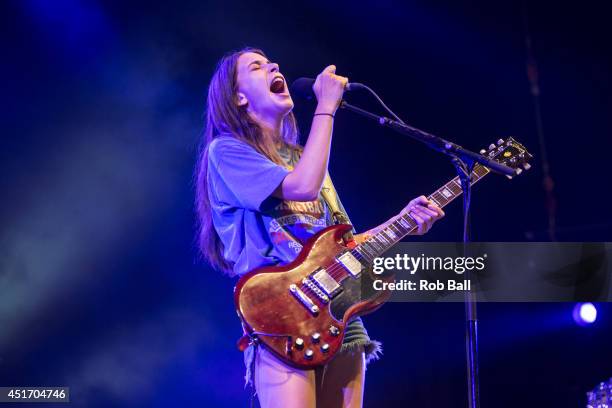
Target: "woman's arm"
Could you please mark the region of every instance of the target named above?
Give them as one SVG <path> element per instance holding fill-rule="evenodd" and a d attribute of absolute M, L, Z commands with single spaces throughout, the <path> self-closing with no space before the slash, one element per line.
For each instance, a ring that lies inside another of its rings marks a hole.
<path fill-rule="evenodd" d="M 358 245 L 363 242 L 373 235 L 386 228 L 399 217 L 407 213 L 417 222 L 417 229 L 410 235 L 423 235 L 431 229 L 433 223 L 442 218 L 445 214 L 442 209 L 424 196 L 419 196 L 408 204 L 400 213 L 384 223 L 363 233 L 358 234 L 353 237 Z"/>
<path fill-rule="evenodd" d="M 333 115 L 338 107 L 348 80 L 347 78 L 335 75 L 335 66 L 331 65 L 324 69 L 322 73 L 318 76 L 313 87 L 318 103 L 315 113 L 326 113 L 326 115 L 318 115 L 314 116 L 308 139 L 299 161 L 293 170 L 283 180 L 279 186 L 272 195 L 279 198 L 296 201 L 311 201 L 317 199 L 327 171 L 330 151 L 333 127 Z"/>

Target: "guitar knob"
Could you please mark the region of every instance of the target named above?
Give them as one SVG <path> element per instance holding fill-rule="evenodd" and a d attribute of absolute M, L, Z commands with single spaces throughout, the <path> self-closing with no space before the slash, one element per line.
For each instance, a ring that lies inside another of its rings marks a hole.
<path fill-rule="evenodd" d="M 491 150 L 495 149 L 496 145 L 492 143 L 492 144 L 489 145 L 489 150 Z"/>
<path fill-rule="evenodd" d="M 309 349 L 307 349 L 304 354 L 305 358 L 309 360 L 311 360 L 313 358 L 314 354 L 313 350 Z"/>
<path fill-rule="evenodd" d="M 503 139 L 499 139 L 497 142 L 497 143 L 500 147 L 504 142 L 504 141 Z"/>
<path fill-rule="evenodd" d="M 323 353 L 327 353 L 328 352 L 330 348 L 329 344 L 326 343 L 321 346 L 321 350 Z"/>
<path fill-rule="evenodd" d="M 340 331 L 337 327 L 332 325 L 329 329 L 330 334 L 335 337 L 336 335 L 337 337 L 340 333 Z"/>
<path fill-rule="evenodd" d="M 303 339 L 298 337 L 297 339 L 296 337 L 295 344 L 296 348 L 299 350 L 303 349 L 304 345 L 304 341 Z"/>
<path fill-rule="evenodd" d="M 317 332 L 313 334 L 311 338 L 312 338 L 312 342 L 314 343 L 318 343 L 320 341 L 320 337 L 321 337 L 320 333 Z"/>

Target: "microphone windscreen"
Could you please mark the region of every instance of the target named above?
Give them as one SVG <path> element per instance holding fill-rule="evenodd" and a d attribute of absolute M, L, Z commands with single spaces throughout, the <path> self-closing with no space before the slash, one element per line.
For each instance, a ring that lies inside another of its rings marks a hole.
<path fill-rule="evenodd" d="M 292 98 L 295 98 L 305 100 L 310 100 L 315 96 L 312 88 L 314 84 L 315 80 L 311 78 L 301 77 L 303 78 L 299 78 L 292 83 L 290 87 L 290 91 Z"/>

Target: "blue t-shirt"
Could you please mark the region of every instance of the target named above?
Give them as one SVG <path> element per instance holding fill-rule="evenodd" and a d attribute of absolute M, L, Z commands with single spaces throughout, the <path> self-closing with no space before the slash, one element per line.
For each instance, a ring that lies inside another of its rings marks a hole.
<path fill-rule="evenodd" d="M 224 246 L 224 258 L 234 264 L 233 275 L 241 275 L 258 267 L 291 262 L 301 251 L 303 243 L 314 234 L 332 224 L 328 208 L 321 196 L 315 201 L 301 202 L 277 199 L 271 195 L 297 163 L 298 156 L 295 150 L 284 149 L 279 152 L 286 166 L 278 165 L 257 151 L 250 145 L 231 136 L 220 136 L 211 142 L 208 153 L 208 183 L 212 214 L 213 224 Z M 339 200 L 339 207 L 344 211 Z"/>

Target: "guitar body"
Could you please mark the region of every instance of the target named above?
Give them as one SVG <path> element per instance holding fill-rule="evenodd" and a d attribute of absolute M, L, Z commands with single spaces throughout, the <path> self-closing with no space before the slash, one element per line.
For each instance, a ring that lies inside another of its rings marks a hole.
<path fill-rule="evenodd" d="M 341 348 L 347 323 L 354 316 L 367 314 L 381 306 L 390 296 L 389 292 L 361 290 L 370 287 L 374 279 L 392 280 L 393 276 L 380 277 L 372 274 L 371 269 L 364 267 L 359 276 L 355 278 L 342 268 L 335 258 L 340 254 L 347 251 L 347 247 L 343 245 L 342 236 L 353 227 L 349 225 L 335 225 L 322 230 L 307 242 L 299 255 L 292 263 L 282 266 L 261 267 L 241 277 L 235 288 L 234 298 L 237 311 L 248 333 L 254 336 L 279 358 L 291 366 L 303 369 L 313 368 L 328 363 Z M 301 286 L 303 280 L 322 268 L 343 273 L 344 279 L 339 283 L 340 289 L 326 302 L 312 292 L 303 288 L 302 292 L 318 309 L 318 313 L 313 313 L 304 302 L 290 290 L 291 285 Z"/>

